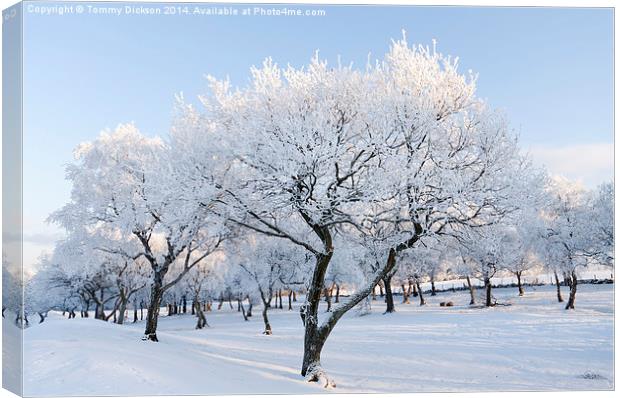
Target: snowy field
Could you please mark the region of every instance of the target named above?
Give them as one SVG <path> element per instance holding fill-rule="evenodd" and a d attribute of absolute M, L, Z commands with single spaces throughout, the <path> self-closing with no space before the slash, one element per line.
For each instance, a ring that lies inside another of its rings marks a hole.
<path fill-rule="evenodd" d="M 248 322 L 226 303 L 222 310 L 206 313 L 210 328 L 194 331 L 195 318 L 189 315 L 161 316 L 159 326 L 160 344 L 140 341 L 144 326 L 142 322 L 121 326 L 92 319 L 65 320 L 58 314 L 51 314 L 45 323 L 25 330 L 25 395 L 103 395 L 279 393 L 460 391 L 514 390 L 604 390 L 613 388 L 613 285 L 579 285 L 575 311 L 566 311 L 555 299 L 555 289 L 550 286 L 526 287 L 526 296 L 518 298 L 516 288 L 494 289 L 498 301 L 512 305 L 492 308 L 468 308 L 468 292 L 449 292 L 427 297 L 427 306 L 420 307 L 415 297 L 410 305 L 400 304 L 401 297 L 396 295 L 397 312 L 383 316 L 384 304 L 379 298 L 373 302 L 372 314 L 360 317 L 352 310 L 336 327 L 323 350 L 322 363 L 337 383 L 337 389 L 325 390 L 314 383 L 306 383 L 299 374 L 303 341 L 299 312 L 275 309 L 269 310 L 274 335 L 264 337 L 259 307 Z M 439 301 L 454 300 L 455 307 L 439 307 Z"/>

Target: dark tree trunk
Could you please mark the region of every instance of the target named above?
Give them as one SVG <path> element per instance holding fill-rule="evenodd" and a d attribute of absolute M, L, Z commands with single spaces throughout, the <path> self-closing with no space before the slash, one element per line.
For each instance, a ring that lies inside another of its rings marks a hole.
<path fill-rule="evenodd" d="M 336 290 L 335 303 L 339 303 L 341 301 L 339 300 L 340 294 L 340 285 L 338 284 L 336 284 Z"/>
<path fill-rule="evenodd" d="M 280 288 L 278 291 L 279 305 L 279 309 L 283 309 L 282 295 L 282 291 Z"/>
<path fill-rule="evenodd" d="M 102 320 L 106 317 L 105 316 L 103 312 L 103 306 L 101 303 L 97 302 L 96 301 L 95 312 L 95 319 L 99 319 Z M 64 313 L 63 314 L 64 316 Z"/>
<path fill-rule="evenodd" d="M 475 303 L 475 292 L 474 287 L 468 274 L 466 277 L 466 278 L 469 291 L 470 295 L 470 305 L 474 305 Z"/>
<path fill-rule="evenodd" d="M 221 293 L 220 298 L 220 300 L 217 308 L 219 311 L 222 307 L 224 302 L 224 297 L 223 293 Z"/>
<path fill-rule="evenodd" d="M 244 319 L 244 321 L 249 321 L 245 308 L 241 299 L 239 302 L 242 315 Z"/>
<path fill-rule="evenodd" d="M 193 307 L 195 308 L 195 312 L 197 317 L 197 320 L 196 329 L 202 329 L 209 326 L 206 320 L 206 317 L 203 311 L 203 308 L 200 303 L 198 296 L 195 296 L 193 302 Z"/>
<path fill-rule="evenodd" d="M 147 311 L 147 317 L 145 330 L 143 339 L 146 340 L 157 342 L 158 340 L 156 333 L 161 302 L 163 294 L 162 283 L 162 276 L 156 274 L 153 282 L 151 286 L 150 302 Z"/>
<path fill-rule="evenodd" d="M 185 295 L 184 295 L 182 299 L 182 310 L 183 314 L 186 314 L 187 312 L 187 299 Z"/>
<path fill-rule="evenodd" d="M 293 302 L 297 302 L 297 298 L 296 293 L 297 292 L 293 291 Z"/>
<path fill-rule="evenodd" d="M 431 278 L 431 296 L 435 296 L 436 295 L 436 291 L 435 284 L 434 275 L 432 275 Z"/>
<path fill-rule="evenodd" d="M 305 327 L 304 340 L 304 352 L 301 373 L 304 376 L 315 367 L 320 367 L 320 354 L 327 336 L 320 335 L 318 325 L 318 314 L 321 292 L 324 283 L 325 275 L 333 254 L 330 249 L 327 254 L 316 254 L 316 261 L 309 288 L 306 294 L 306 302 L 300 307 L 300 314 Z M 331 237 L 327 235 L 329 245 L 324 243 L 327 247 L 331 247 Z M 326 230 L 326 234 L 330 234 Z"/>
<path fill-rule="evenodd" d="M 409 294 L 404 284 L 404 282 L 401 286 L 403 297 L 402 303 L 405 304 L 410 304 L 409 299 Z"/>
<path fill-rule="evenodd" d="M 574 309 L 575 298 L 576 294 L 578 281 L 577 278 L 575 271 L 573 270 L 570 276 L 570 281 L 571 281 L 569 297 L 568 301 L 566 305 L 565 309 Z"/>
<path fill-rule="evenodd" d="M 330 312 L 331 310 L 332 303 L 331 302 L 331 296 L 328 288 L 325 288 L 324 291 L 325 302 L 327 303 L 327 308 L 326 312 Z"/>
<path fill-rule="evenodd" d="M 304 353 L 301 373 L 308 381 L 317 382 L 326 380 L 325 387 L 336 386 L 327 377 L 322 369 L 320 361 L 321 351 L 326 340 L 338 321 L 345 313 L 367 297 L 378 282 L 382 278 L 393 270 L 396 262 L 396 249 L 391 249 L 385 266 L 382 271 L 361 290 L 354 295 L 344 304 L 336 309 L 319 328 L 318 321 L 318 309 L 320 300 L 321 288 L 324 283 L 325 274 L 333 253 L 331 249 L 331 237 L 328 230 L 322 230 L 327 238 L 323 241 L 327 249 L 327 254 L 317 254 L 316 263 L 309 288 L 307 293 L 306 300 L 300 311 L 305 328 L 304 343 Z"/>
<path fill-rule="evenodd" d="M 270 324 L 269 321 L 267 313 L 270 305 L 269 304 L 271 300 L 269 300 L 263 302 L 263 306 L 262 315 L 264 323 L 265 329 L 263 333 L 263 334 L 268 335 L 272 335 L 272 329 Z"/>
<path fill-rule="evenodd" d="M 391 286 L 391 283 L 392 275 L 387 275 L 383 277 L 383 281 L 385 289 L 386 310 L 385 313 L 391 313 L 395 312 L 395 309 L 393 297 Z"/>
<path fill-rule="evenodd" d="M 493 305 L 492 300 L 492 287 L 491 283 L 490 278 L 484 278 L 484 283 L 486 300 L 485 301 L 485 306 L 490 307 Z"/>
<path fill-rule="evenodd" d="M 414 297 L 418 297 L 419 284 L 417 283 L 413 283 L 412 286 L 412 296 Z"/>
<path fill-rule="evenodd" d="M 557 296 L 558 302 L 563 302 L 563 300 L 561 292 L 561 284 L 559 280 L 559 278 L 556 271 L 554 271 L 555 282 L 556 286 Z"/>
<path fill-rule="evenodd" d="M 383 283 L 381 281 L 379 284 L 380 297 L 384 297 Z"/>
<path fill-rule="evenodd" d="M 418 292 L 420 304 L 420 306 L 422 306 L 426 304 L 423 294 L 423 292 L 420 286 L 419 280 L 416 277 L 416 285 Z"/>
<path fill-rule="evenodd" d="M 288 296 L 288 310 L 292 310 L 293 309 L 292 304 L 292 296 L 293 292 L 294 291 L 290 290 Z"/>
<path fill-rule="evenodd" d="M 571 282 L 571 278 L 570 273 L 565 272 L 563 276 L 564 276 L 564 285 L 568 287 L 570 287 L 572 283 Z"/>
<path fill-rule="evenodd" d="M 521 280 L 522 271 L 520 271 L 515 273 L 517 278 L 517 282 L 518 288 L 519 296 L 523 296 L 524 295 L 524 291 Z"/>
<path fill-rule="evenodd" d="M 376 286 L 374 286 L 372 290 L 371 296 L 372 294 L 372 299 L 373 301 L 376 300 Z"/>

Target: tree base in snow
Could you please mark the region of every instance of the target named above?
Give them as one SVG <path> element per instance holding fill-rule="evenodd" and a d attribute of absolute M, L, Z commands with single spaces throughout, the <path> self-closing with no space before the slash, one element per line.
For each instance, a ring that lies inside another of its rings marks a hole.
<path fill-rule="evenodd" d="M 147 341 L 158 342 L 158 339 L 155 333 L 151 333 L 153 334 L 144 335 L 142 338 L 142 341 Z"/>
<path fill-rule="evenodd" d="M 317 382 L 325 388 L 336 388 L 336 383 L 330 378 L 327 375 L 320 365 L 313 364 L 310 365 L 306 374 L 305 378 L 307 382 Z"/>

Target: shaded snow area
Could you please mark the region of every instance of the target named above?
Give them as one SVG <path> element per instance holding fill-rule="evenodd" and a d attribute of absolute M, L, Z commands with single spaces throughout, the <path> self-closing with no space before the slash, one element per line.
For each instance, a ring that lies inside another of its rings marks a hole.
<path fill-rule="evenodd" d="M 323 368 L 335 379 L 338 388 L 326 390 L 315 384 L 305 382 L 299 374 L 302 356 L 303 332 L 298 311 L 270 309 L 273 336 L 262 336 L 263 325 L 258 307 L 248 322 L 226 303 L 222 310 L 206 313 L 210 328 L 195 331 L 195 318 L 190 315 L 162 316 L 159 323 L 159 343 L 141 341 L 144 324 L 140 322 L 121 326 L 92 319 L 66 319 L 54 313 L 43 324 L 30 327 L 25 332 L 25 395 L 124 395 L 187 394 L 359 392 L 475 391 L 498 390 L 596 390 L 613 389 L 613 285 L 579 285 L 575 311 L 566 311 L 555 299 L 555 289 L 550 286 L 526 287 L 526 296 L 518 298 L 516 288 L 494 289 L 494 296 L 502 303 L 511 305 L 489 308 L 470 308 L 468 292 L 448 292 L 426 297 L 428 305 L 421 307 L 413 296 L 411 305 L 400 304 L 402 297 L 396 295 L 397 313 L 383 315 L 384 305 L 380 298 L 372 302 L 372 314 L 358 317 L 354 309 L 341 320 L 328 340 L 322 355 Z M 439 307 L 439 301 L 454 300 L 455 307 Z"/>

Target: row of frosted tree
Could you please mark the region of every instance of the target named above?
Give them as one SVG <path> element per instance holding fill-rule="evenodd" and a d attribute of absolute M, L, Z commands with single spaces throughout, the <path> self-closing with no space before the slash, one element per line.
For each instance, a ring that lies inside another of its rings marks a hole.
<path fill-rule="evenodd" d="M 123 125 L 75 148 L 75 161 L 67 167 L 66 177 L 72 183 L 71 200 L 48 219 L 66 230 L 66 238 L 58 243 L 53 253 L 42 258 L 39 270 L 27 284 L 27 312 L 45 314 L 50 308 L 84 316 L 92 309 L 98 319 L 126 322 L 125 313 L 145 319 L 144 339 L 156 342 L 159 311 L 195 313 L 199 329 L 207 325 L 205 311 L 234 301 L 247 319 L 254 305 L 261 305 L 266 334 L 271 333 L 267 309 L 298 299 L 305 340 L 301 374 L 311 381 L 330 382 L 320 364 L 324 343 L 344 313 L 369 301 L 378 287 L 385 291 L 388 312 L 394 311 L 394 288 L 408 298 L 413 292 L 423 294 L 420 283 L 444 277 L 462 278 L 473 291 L 473 279 L 482 281 L 486 306 L 494 305 L 491 278 L 507 272 L 520 280 L 533 267 L 555 275 L 558 288 L 561 281 L 571 285 L 566 309 L 575 308 L 578 267 L 613 265 L 613 185 L 607 184 L 590 191 L 533 166 L 504 117 L 490 108 L 475 95 L 476 75 L 458 73 L 456 60 L 427 47 L 410 47 L 404 39 L 393 43 L 384 58 L 359 70 L 351 66 L 330 66 L 316 55 L 304 68 L 280 67 L 268 58 L 260 68 L 252 68 L 249 85 L 235 89 L 229 81 L 208 77 L 209 89 L 197 107 L 178 97 L 171 129 L 167 138 L 145 136 L 133 125 Z M 329 300 L 329 312 L 318 311 L 321 300 Z"/>

